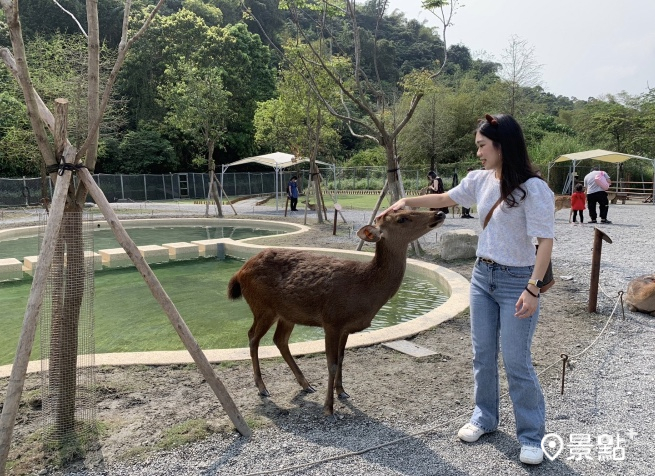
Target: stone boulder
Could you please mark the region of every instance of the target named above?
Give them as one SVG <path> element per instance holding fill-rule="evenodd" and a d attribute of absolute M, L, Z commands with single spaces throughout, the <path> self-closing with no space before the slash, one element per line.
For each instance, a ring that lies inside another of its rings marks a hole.
<path fill-rule="evenodd" d="M 630 310 L 649 314 L 655 317 L 655 274 L 640 276 L 634 279 L 629 283 L 626 295 L 626 301 Z"/>
<path fill-rule="evenodd" d="M 478 236 L 474 230 L 468 229 L 461 229 L 443 232 L 439 235 L 440 251 L 441 258 L 447 261 L 458 259 L 466 259 L 475 257 L 478 243 Z"/>

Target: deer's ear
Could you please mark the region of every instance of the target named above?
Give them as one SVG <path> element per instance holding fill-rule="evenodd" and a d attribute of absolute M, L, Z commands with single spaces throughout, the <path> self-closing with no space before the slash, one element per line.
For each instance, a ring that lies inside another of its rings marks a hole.
<path fill-rule="evenodd" d="M 381 234 L 379 229 L 372 225 L 366 225 L 357 232 L 357 236 L 361 239 L 368 242 L 378 242 L 381 238 Z"/>

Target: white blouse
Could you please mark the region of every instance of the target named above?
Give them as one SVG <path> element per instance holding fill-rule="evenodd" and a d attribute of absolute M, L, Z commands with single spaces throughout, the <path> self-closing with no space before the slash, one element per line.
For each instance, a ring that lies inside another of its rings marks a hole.
<path fill-rule="evenodd" d="M 521 200 L 522 193 L 518 190 L 513 192 L 518 204 L 510 209 L 504 201 L 495 209 L 486 228 L 484 228 L 479 237 L 477 252 L 478 257 L 490 259 L 500 264 L 511 266 L 530 266 L 535 264 L 535 248 L 532 238 L 554 238 L 554 195 L 545 181 L 536 177 L 528 180 L 520 186 L 527 192 L 525 198 Z M 459 185 L 447 192 L 449 197 L 457 203 L 468 208 L 477 203 L 479 219 L 482 225 L 489 211 L 500 197 L 500 181 L 496 179 L 494 170 L 479 170 L 469 172 Z"/>

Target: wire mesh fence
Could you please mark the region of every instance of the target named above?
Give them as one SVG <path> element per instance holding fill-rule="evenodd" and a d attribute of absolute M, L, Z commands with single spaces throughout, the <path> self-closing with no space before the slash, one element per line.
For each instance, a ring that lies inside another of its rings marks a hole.
<path fill-rule="evenodd" d="M 94 293 L 94 273 L 96 262 L 93 251 L 93 215 L 80 212 L 66 212 L 63 218 L 60 235 L 57 241 L 54 259 L 49 271 L 40 317 L 42 405 L 44 452 L 62 461 L 69 461 L 80 457 L 97 444 L 98 430 L 96 415 L 96 390 L 94 359 L 95 350 L 93 305 Z M 42 214 L 40 232 L 41 243 L 47 219 L 46 215 Z"/>
<path fill-rule="evenodd" d="M 185 172 L 183 173 L 126 175 L 122 174 L 93 174 L 94 179 L 110 202 L 129 201 L 139 202 L 165 200 L 206 199 L 209 193 L 209 173 Z M 277 191 L 284 193 L 291 177 L 297 175 L 301 189 L 305 189 L 310 179 L 310 171 L 306 169 L 284 169 L 278 175 L 275 171 L 259 172 L 227 172 L 215 175 L 221 182 L 225 194 L 231 198 L 246 196 L 272 194 Z M 353 191 L 382 190 L 387 176 L 386 167 L 320 167 L 324 190 Z M 0 206 L 9 207 L 38 205 L 42 198 L 50 199 L 54 188 L 49 178 L 24 178 L 16 179 L 0 178 Z M 442 177 L 446 190 L 457 184 L 466 174 L 468 169 L 478 168 L 479 164 L 461 162 L 454 164 L 444 164 L 437 166 L 437 173 Z M 427 186 L 427 170 L 413 169 L 401 169 L 400 173 L 405 191 L 417 191 Z M 561 176 L 566 176 L 566 170 L 559 171 L 553 175 L 555 180 L 555 188 L 561 187 Z M 547 168 L 541 172 L 545 177 L 548 172 Z"/>

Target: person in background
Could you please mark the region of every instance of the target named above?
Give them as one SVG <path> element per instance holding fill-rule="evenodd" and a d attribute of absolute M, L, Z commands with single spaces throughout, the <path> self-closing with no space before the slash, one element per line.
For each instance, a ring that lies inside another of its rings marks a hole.
<path fill-rule="evenodd" d="M 478 156 L 484 169 L 471 171 L 458 186 L 445 193 L 402 198 L 378 216 L 382 217 L 407 207 L 444 207 L 459 204 L 470 206 L 477 202 L 480 217 L 486 217 L 478 242 L 477 257 L 472 274 L 470 290 L 470 311 L 475 407 L 469 422 L 459 429 L 458 436 L 464 442 L 476 442 L 483 434 L 495 432 L 499 424 L 500 394 L 498 359 L 501 349 L 516 425 L 516 434 L 521 447 L 519 460 L 526 464 L 540 464 L 543 460 L 542 440 L 545 432 L 545 400 L 531 360 L 531 344 L 539 316 L 540 289 L 551 258 L 554 235 L 554 195 L 544 180 L 537 176 L 529 158 L 522 129 L 512 116 L 503 114 L 494 116 L 488 115 L 480 122 L 475 135 Z M 534 236 L 539 245 L 535 255 Z"/>
<path fill-rule="evenodd" d="M 580 216 L 580 223 L 584 223 L 584 219 L 583 212 L 585 208 L 586 196 L 583 190 L 582 184 L 577 184 L 575 188 L 575 192 L 571 195 L 571 200 L 572 220 L 575 224 L 578 211 Z"/>
<path fill-rule="evenodd" d="M 605 172 L 600 170 L 600 166 L 594 166 L 591 172 L 584 177 L 584 185 L 586 189 L 588 206 L 590 219 L 589 223 L 597 223 L 597 219 L 596 204 L 598 204 L 601 223 L 606 224 L 613 223 L 607 219 L 609 205 L 608 193 L 596 182 L 596 176 L 600 174 L 603 176 L 609 186 L 611 182 L 609 175 Z"/>
<path fill-rule="evenodd" d="M 428 194 L 442 194 L 445 192 L 442 178 L 438 176 L 432 169 L 428 174 L 428 182 L 429 180 L 427 191 Z M 438 208 L 430 209 L 435 211 L 439 210 L 447 214 L 449 210 L 448 207 L 444 207 L 436 209 Z"/>
<path fill-rule="evenodd" d="M 462 210 L 461 217 L 461 218 L 465 218 L 470 219 L 474 218 L 470 213 L 470 208 L 468 208 L 462 207 L 461 212 Z M 467 174 L 474 169 L 471 167 L 470 166 L 467 170 Z"/>
<path fill-rule="evenodd" d="M 290 201 L 291 211 L 297 211 L 297 205 L 299 194 L 297 180 L 297 176 L 292 176 L 288 183 L 287 192 L 288 197 Z"/>

